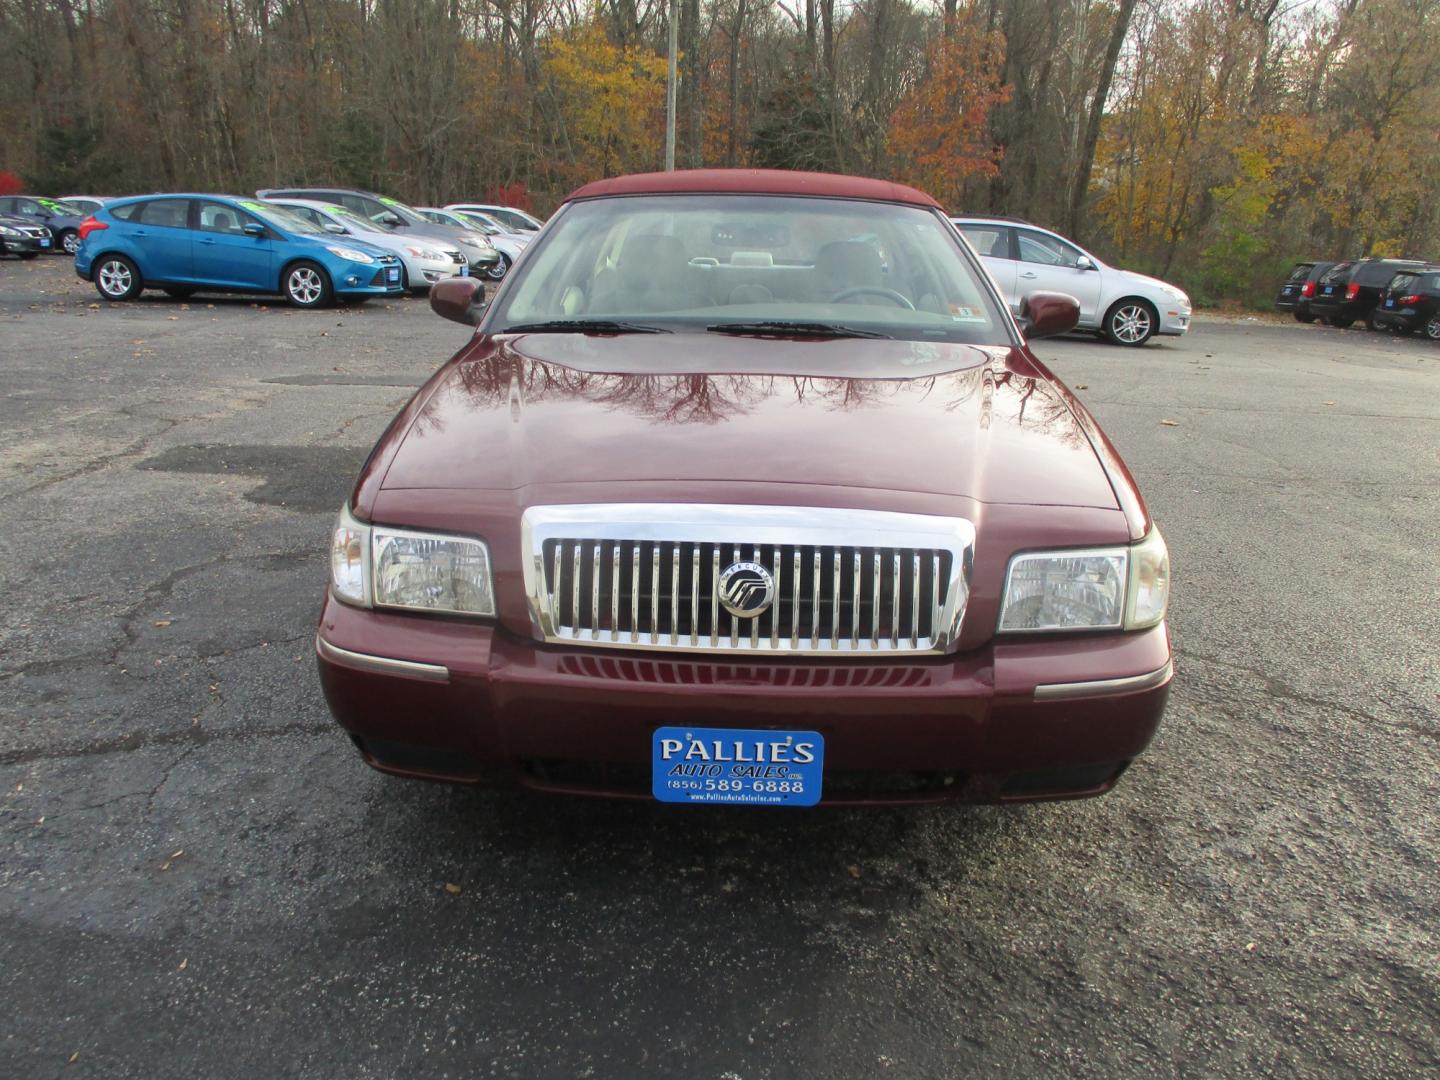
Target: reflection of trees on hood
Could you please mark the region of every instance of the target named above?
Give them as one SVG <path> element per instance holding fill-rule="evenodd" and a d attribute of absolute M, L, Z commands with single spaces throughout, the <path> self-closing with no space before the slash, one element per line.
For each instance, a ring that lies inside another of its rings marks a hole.
<path fill-rule="evenodd" d="M 917 379 L 880 379 L 759 374 L 651 374 L 595 372 L 542 362 L 498 356 L 459 364 L 450 378 L 420 409 L 413 424 L 416 435 L 441 430 L 443 406 L 455 395 L 463 395 L 466 406 L 479 410 L 506 408 L 517 421 L 522 408 L 549 400 L 582 400 L 667 424 L 712 424 L 748 413 L 766 401 L 784 395 L 797 404 L 841 412 L 940 395 L 946 412 L 960 412 L 979 394 L 978 423 L 985 429 L 997 415 L 1017 426 L 1041 430 L 1073 446 L 1085 440 L 1065 400 L 1040 379 L 986 365 Z"/>

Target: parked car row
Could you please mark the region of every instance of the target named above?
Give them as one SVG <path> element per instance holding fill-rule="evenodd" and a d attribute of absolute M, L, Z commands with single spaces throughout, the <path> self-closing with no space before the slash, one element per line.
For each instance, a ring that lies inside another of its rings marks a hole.
<path fill-rule="evenodd" d="M 62 209 L 81 210 L 81 200 L 90 204 L 86 213 L 74 215 L 73 242 L 63 242 L 74 253 L 77 276 L 93 282 L 104 299 L 128 300 L 151 288 L 181 298 L 202 290 L 280 294 L 298 307 L 318 307 L 337 301 L 362 301 L 372 296 L 425 292 L 448 277 L 478 275 L 501 280 L 520 256 L 540 225 L 526 215 L 527 227 L 517 232 L 477 212 L 420 210 L 375 193 L 339 188 L 263 189 L 255 198 L 203 193 L 170 193 L 113 199 L 77 196 L 73 205 L 20 197 L 14 200 L 58 220 Z M 0 231 L 5 250 L 30 258 L 45 246 L 62 244 L 54 219 L 45 223 L 5 225 Z"/>
<path fill-rule="evenodd" d="M 1335 328 L 1345 328 L 1362 321 L 1370 329 L 1409 334 L 1421 329 L 1432 341 L 1440 338 L 1440 264 L 1419 260 L 1370 258 L 1337 262 L 1311 261 L 1297 263 L 1282 286 L 1274 304 L 1279 310 L 1291 312 L 1298 321 L 1311 324 L 1318 319 Z"/>
<path fill-rule="evenodd" d="M 27 254 L 32 256 L 43 251 L 54 251 L 73 255 L 79 246 L 79 224 L 89 210 L 77 202 L 30 196 L 2 196 L 0 200 L 0 219 L 18 219 L 25 227 L 25 235 L 36 235 L 33 230 L 40 229 L 50 242 Z M 28 252 L 12 248 L 10 241 L 14 238 L 1 233 L 5 240 L 4 251 L 24 255 Z M 6 228 L 15 228 L 14 222 L 6 221 Z M 85 197 L 76 197 L 96 202 Z"/>

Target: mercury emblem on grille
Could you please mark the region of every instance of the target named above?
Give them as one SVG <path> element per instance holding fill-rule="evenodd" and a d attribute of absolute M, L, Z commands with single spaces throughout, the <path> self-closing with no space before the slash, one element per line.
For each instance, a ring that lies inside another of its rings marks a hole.
<path fill-rule="evenodd" d="M 736 617 L 745 618 L 757 617 L 770 608 L 774 598 L 775 589 L 773 576 L 765 566 L 752 561 L 742 561 L 733 563 L 724 569 L 719 578 L 719 600 L 724 609 Z"/>

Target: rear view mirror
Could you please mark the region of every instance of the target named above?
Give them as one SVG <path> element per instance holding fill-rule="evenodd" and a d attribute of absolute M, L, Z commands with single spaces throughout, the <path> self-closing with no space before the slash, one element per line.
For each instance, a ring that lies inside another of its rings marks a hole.
<path fill-rule="evenodd" d="M 1067 333 L 1076 327 L 1080 313 L 1078 299 L 1067 294 L 1054 292 L 1035 292 L 1023 298 L 1018 324 L 1026 337 L 1031 340 Z"/>
<path fill-rule="evenodd" d="M 266 234 L 265 226 L 252 222 L 242 224 L 242 232 L 246 235 L 258 238 L 263 238 Z"/>
<path fill-rule="evenodd" d="M 484 285 L 475 278 L 455 276 L 445 279 L 435 284 L 430 291 L 430 306 L 435 313 L 449 320 L 472 326 L 477 325 L 484 313 L 486 301 Z"/>

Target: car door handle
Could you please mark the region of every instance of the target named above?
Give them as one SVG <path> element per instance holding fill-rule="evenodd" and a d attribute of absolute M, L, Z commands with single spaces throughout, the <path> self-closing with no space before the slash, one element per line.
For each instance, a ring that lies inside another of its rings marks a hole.
<path fill-rule="evenodd" d="M 1025 271 L 1027 272 L 1022 272 L 1019 276 L 1023 278 L 1034 279 L 1039 276 L 1034 272 Z"/>
<path fill-rule="evenodd" d="M 213 245 L 217 242 L 212 238 L 202 238 L 198 240 L 198 243 L 208 245 Z"/>

